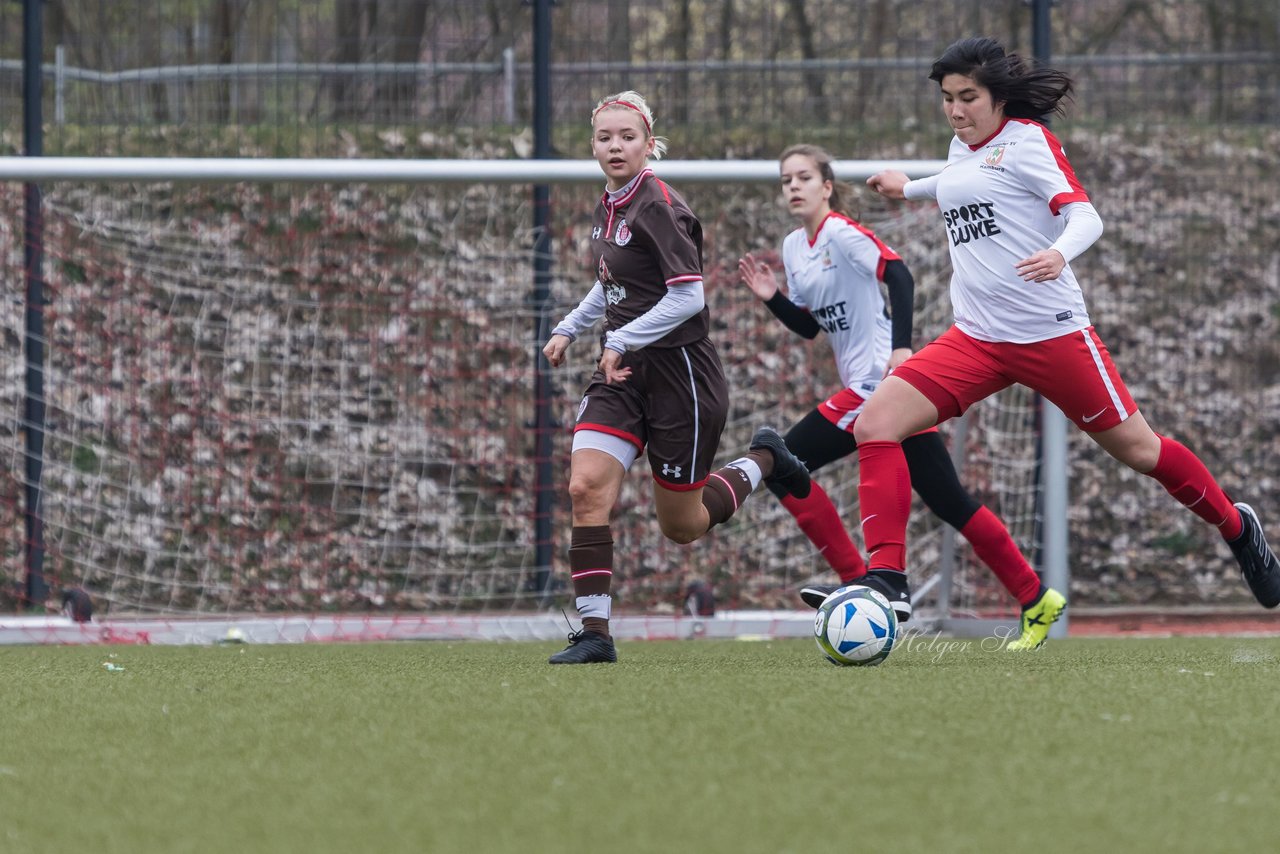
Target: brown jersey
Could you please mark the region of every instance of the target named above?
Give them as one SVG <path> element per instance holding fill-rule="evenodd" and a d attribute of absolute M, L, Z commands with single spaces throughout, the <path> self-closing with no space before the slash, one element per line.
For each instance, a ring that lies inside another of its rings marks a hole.
<path fill-rule="evenodd" d="M 605 331 L 615 330 L 647 312 L 667 293 L 667 287 L 702 280 L 702 231 L 700 223 L 679 194 L 645 168 L 627 195 L 612 203 L 606 193 L 594 211 L 591 247 L 596 263 L 597 275 L 606 295 Z M 667 348 L 683 346 L 708 336 L 709 312 L 705 308 L 647 347 Z"/>

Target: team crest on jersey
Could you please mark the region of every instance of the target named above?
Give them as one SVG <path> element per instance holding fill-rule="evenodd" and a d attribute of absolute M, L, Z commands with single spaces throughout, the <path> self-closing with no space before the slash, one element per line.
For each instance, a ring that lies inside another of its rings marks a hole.
<path fill-rule="evenodd" d="M 1004 145 L 998 145 L 989 149 L 983 161 L 990 166 L 997 166 L 1003 158 L 1006 150 Z"/>
<path fill-rule="evenodd" d="M 822 258 L 822 265 L 821 270 L 824 271 L 832 269 L 835 265 L 831 257 L 830 247 L 828 246 L 824 247 Z"/>
<path fill-rule="evenodd" d="M 632 233 L 624 217 L 619 222 L 615 237 L 615 243 L 619 246 L 624 246 L 628 244 L 632 237 Z"/>

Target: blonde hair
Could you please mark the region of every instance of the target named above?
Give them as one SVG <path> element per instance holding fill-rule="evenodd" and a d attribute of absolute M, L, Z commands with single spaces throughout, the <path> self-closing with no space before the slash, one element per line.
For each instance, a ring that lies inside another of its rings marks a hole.
<path fill-rule="evenodd" d="M 780 165 L 790 157 L 799 155 L 810 158 L 816 165 L 823 180 L 831 182 L 832 190 L 828 203 L 832 211 L 856 220 L 859 216 L 855 189 L 849 183 L 837 180 L 832 166 L 833 158 L 826 150 L 819 146 L 810 144 L 795 144 L 784 150 L 778 159 Z"/>
<path fill-rule="evenodd" d="M 667 140 L 663 137 L 658 137 L 653 134 L 654 117 L 643 96 L 631 89 L 623 92 L 605 96 L 597 104 L 591 113 L 591 122 L 594 130 L 594 122 L 598 113 L 605 109 L 627 109 L 639 114 L 647 136 L 655 140 L 651 159 L 660 160 L 667 150 Z"/>

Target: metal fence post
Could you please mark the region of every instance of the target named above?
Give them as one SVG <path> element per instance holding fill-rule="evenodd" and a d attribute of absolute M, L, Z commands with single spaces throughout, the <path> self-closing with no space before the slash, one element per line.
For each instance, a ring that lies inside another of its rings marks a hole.
<path fill-rule="evenodd" d="M 1065 415 L 1055 406 L 1041 396 L 1039 400 L 1041 425 L 1040 502 L 1042 517 L 1039 569 L 1044 583 L 1070 597 L 1069 578 L 1067 515 L 1068 508 L 1067 459 L 1066 451 L 1067 431 Z M 1054 0 L 1030 0 L 1032 8 L 1032 50 L 1036 59 L 1047 64 L 1051 56 L 1051 7 Z M 1068 617 L 1066 611 L 1050 629 L 1049 636 L 1055 638 L 1065 637 L 1068 632 Z"/>
<path fill-rule="evenodd" d="M 44 606 L 48 589 L 44 579 L 43 564 L 45 548 L 41 499 L 45 418 L 44 378 L 45 344 L 43 278 L 43 229 L 40 186 L 34 182 L 24 184 L 25 212 L 24 244 L 26 289 L 24 346 L 26 375 L 25 396 L 21 421 L 25 435 L 24 519 L 25 523 L 25 604 L 32 609 Z M 43 154 L 42 111 L 42 0 L 24 0 L 24 155 L 37 158 Z"/>
<path fill-rule="evenodd" d="M 554 421 L 551 410 L 552 386 L 549 375 L 550 366 L 540 349 L 550 332 L 552 246 L 550 235 L 550 185 L 538 184 L 533 187 L 533 282 L 532 299 L 534 314 L 535 431 L 534 454 L 535 475 L 534 496 L 534 528 L 536 583 L 543 607 L 548 604 L 552 588 L 552 515 L 554 506 L 552 457 Z M 552 0 L 532 0 L 534 11 L 533 46 L 534 67 L 533 106 L 534 159 L 548 159 L 552 157 L 551 128 L 552 118 L 550 65 Z"/>

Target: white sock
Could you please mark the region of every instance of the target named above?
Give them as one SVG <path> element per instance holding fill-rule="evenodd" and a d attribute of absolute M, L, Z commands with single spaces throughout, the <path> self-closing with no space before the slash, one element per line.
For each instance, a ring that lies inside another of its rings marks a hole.
<path fill-rule="evenodd" d="M 727 464 L 727 467 L 732 467 L 741 471 L 749 480 L 753 491 L 757 488 L 763 479 L 763 475 L 761 469 L 755 461 L 747 457 L 741 457 Z"/>
<path fill-rule="evenodd" d="M 593 595 L 576 597 L 576 607 L 581 618 L 598 618 L 606 620 L 610 619 L 612 598 L 611 594 L 597 594 Z"/>

